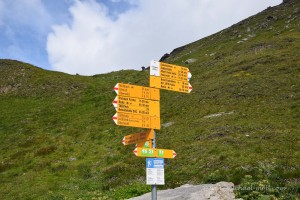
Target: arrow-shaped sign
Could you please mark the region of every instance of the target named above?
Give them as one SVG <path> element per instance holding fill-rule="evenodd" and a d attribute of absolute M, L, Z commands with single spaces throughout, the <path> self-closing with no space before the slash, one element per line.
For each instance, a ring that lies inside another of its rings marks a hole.
<path fill-rule="evenodd" d="M 119 96 L 121 95 L 117 96 L 116 96 L 112 103 L 117 111 L 118 112 L 128 113 L 145 115 L 154 116 L 160 117 L 160 102 L 158 101 L 147 99 L 133 98 L 135 97 Z"/>
<path fill-rule="evenodd" d="M 123 145 L 127 145 L 139 143 L 143 142 L 144 143 L 149 140 L 155 139 L 154 138 L 154 131 L 155 130 L 152 129 L 142 132 L 137 133 L 128 135 L 125 136 L 122 141 Z"/>
<path fill-rule="evenodd" d="M 162 78 L 163 77 L 150 76 L 150 85 L 151 87 L 163 89 L 168 90 L 176 91 L 178 92 L 189 93 L 192 91 L 192 87 L 188 81 L 184 81 L 172 79 Z"/>
<path fill-rule="evenodd" d="M 166 158 L 170 158 L 172 159 L 177 155 L 175 151 L 174 150 L 166 149 L 147 148 L 146 148 L 136 147 L 133 151 L 134 154 L 139 157 L 149 157 Z"/>
<path fill-rule="evenodd" d="M 158 76 L 164 78 L 176 80 L 187 81 L 189 81 L 192 76 L 189 69 L 187 67 L 179 66 L 162 62 L 155 61 L 151 61 L 150 64 L 150 75 L 153 76 Z"/>
<path fill-rule="evenodd" d="M 150 116 L 136 114 L 124 113 L 116 113 L 112 118 L 116 124 L 122 126 L 126 126 L 142 128 L 156 129 L 159 130 L 160 128 L 160 117 Z"/>
<path fill-rule="evenodd" d="M 118 95 L 123 96 L 128 96 L 138 98 L 146 99 L 159 100 L 160 98 L 160 94 L 159 89 L 148 87 L 141 86 L 128 84 L 121 83 L 117 83 L 114 87 L 114 90 Z"/>
<path fill-rule="evenodd" d="M 147 148 L 152 148 L 153 146 L 152 140 L 147 140 L 149 141 L 140 142 L 136 144 L 136 147 Z"/>

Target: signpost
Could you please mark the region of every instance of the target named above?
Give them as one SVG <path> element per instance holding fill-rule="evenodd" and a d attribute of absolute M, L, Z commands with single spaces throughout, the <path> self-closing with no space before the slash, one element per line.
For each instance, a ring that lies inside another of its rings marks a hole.
<path fill-rule="evenodd" d="M 133 151 L 134 154 L 139 157 L 147 157 L 164 158 L 168 158 L 172 159 L 177 155 L 175 151 L 174 150 L 166 149 L 147 148 L 146 148 L 136 147 Z"/>
<path fill-rule="evenodd" d="M 116 113 L 112 118 L 116 124 L 122 126 L 126 126 L 142 128 L 156 129 L 159 130 L 160 128 L 160 117 L 156 117 L 141 115 L 137 114 L 121 113 Z"/>
<path fill-rule="evenodd" d="M 120 112 L 136 114 L 147 115 L 151 116 L 155 116 L 159 117 L 160 115 L 160 102 L 158 101 L 151 100 L 147 99 L 143 99 L 131 97 L 117 95 L 119 96 L 115 97 L 114 101 L 112 102 L 114 106 L 118 113 Z"/>
<path fill-rule="evenodd" d="M 137 144 L 133 152 L 137 157 L 146 157 L 146 168 L 147 184 L 152 186 L 151 193 L 152 200 L 157 200 L 157 189 L 156 185 L 164 185 L 164 158 L 173 159 L 176 155 L 176 151 L 169 149 L 160 149 L 156 148 L 156 134 L 154 129 L 160 130 L 160 89 L 175 91 L 185 93 L 191 93 L 192 87 L 189 81 L 192 76 L 188 68 L 171 64 L 155 61 L 151 61 L 150 66 L 150 87 L 141 86 L 121 83 L 117 83 L 114 87 L 114 91 L 117 93 L 117 97 L 112 102 L 117 112 L 112 118 L 117 125 L 144 128 L 149 130 L 125 136 L 122 141 L 123 145 Z"/>
<path fill-rule="evenodd" d="M 133 134 L 128 135 L 124 137 L 122 141 L 123 145 L 127 145 L 140 143 L 151 140 L 150 141 L 154 139 L 154 130 L 152 129 L 149 130 Z"/>
<path fill-rule="evenodd" d="M 149 185 L 163 185 L 165 184 L 164 175 L 164 159 L 162 158 L 146 158 L 146 184 Z"/>

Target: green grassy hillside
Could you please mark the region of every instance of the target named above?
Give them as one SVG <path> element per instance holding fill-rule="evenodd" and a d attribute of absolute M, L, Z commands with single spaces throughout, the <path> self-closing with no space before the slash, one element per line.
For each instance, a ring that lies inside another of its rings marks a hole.
<path fill-rule="evenodd" d="M 292 0 L 273 8 L 269 8 L 262 12 L 211 36 L 174 50 L 164 62 L 185 66 L 191 70 L 193 90 L 189 95 L 168 91 L 161 91 L 161 112 L 162 128 L 157 133 L 157 147 L 173 149 L 177 152 L 176 158 L 166 160 L 165 172 L 166 184 L 158 189 L 176 187 L 188 183 L 196 184 L 223 181 L 231 181 L 242 187 L 258 187 L 266 189 L 258 191 L 254 189 L 236 190 L 236 195 L 245 199 L 271 198 L 288 199 L 299 198 L 300 186 L 300 19 L 300 2 Z M 112 88 L 118 82 L 149 86 L 149 71 L 126 70 L 112 73 L 87 77 L 43 70 L 23 62 L 1 59 L 0 66 L 0 199 L 121 199 L 135 196 L 152 190 L 145 183 L 145 159 L 136 157 L 132 152 L 134 146 L 124 147 L 121 142 L 123 136 L 142 130 L 135 128 L 116 126 L 111 118 L 116 112 L 111 103 L 116 95 Z"/>

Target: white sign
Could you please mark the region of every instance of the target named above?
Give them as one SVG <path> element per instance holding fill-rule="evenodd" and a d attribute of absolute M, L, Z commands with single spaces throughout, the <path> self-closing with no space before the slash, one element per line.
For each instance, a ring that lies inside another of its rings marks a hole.
<path fill-rule="evenodd" d="M 162 158 L 146 158 L 146 184 L 149 185 L 163 185 L 165 184 L 164 175 L 164 159 Z"/>
<path fill-rule="evenodd" d="M 160 62 L 155 61 L 151 61 L 150 64 L 150 75 L 153 76 L 160 76 Z"/>

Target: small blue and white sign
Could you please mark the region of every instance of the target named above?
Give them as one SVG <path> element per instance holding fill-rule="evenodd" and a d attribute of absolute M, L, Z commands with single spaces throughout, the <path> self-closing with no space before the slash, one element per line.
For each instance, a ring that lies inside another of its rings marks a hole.
<path fill-rule="evenodd" d="M 147 185 L 164 185 L 164 158 L 146 158 L 146 177 Z"/>
<path fill-rule="evenodd" d="M 164 168 L 164 158 L 146 158 L 146 168 Z"/>

